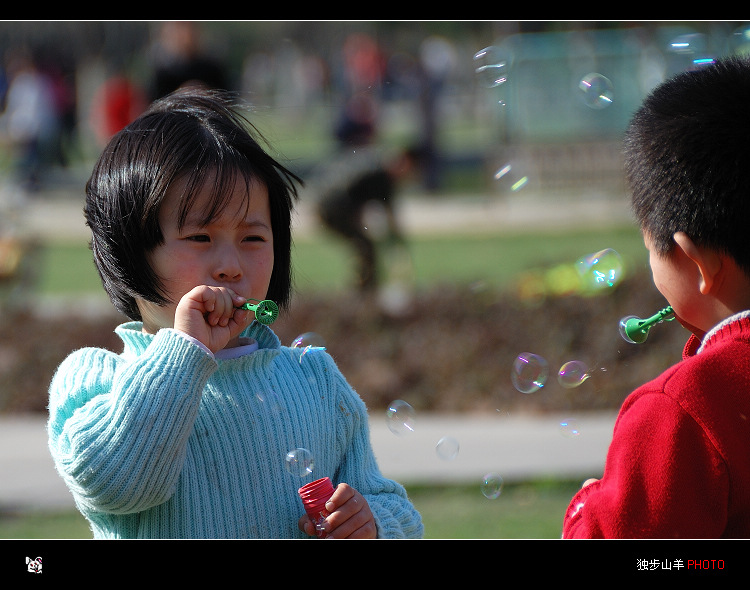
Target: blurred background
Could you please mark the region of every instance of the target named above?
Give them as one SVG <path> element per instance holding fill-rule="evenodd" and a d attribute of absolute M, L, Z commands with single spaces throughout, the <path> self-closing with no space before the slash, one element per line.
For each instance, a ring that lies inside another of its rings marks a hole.
<path fill-rule="evenodd" d="M 375 416 L 396 399 L 406 400 L 416 412 L 521 416 L 560 412 L 614 412 L 631 389 L 678 359 L 687 334 L 679 326 L 657 329 L 645 345 L 625 343 L 616 329 L 623 315 L 650 316 L 666 304 L 652 286 L 644 247 L 631 219 L 621 170 L 620 141 L 628 120 L 650 89 L 672 74 L 750 49 L 750 23 L 723 21 L 260 21 L 1 21 L 0 36 L 0 415 L 46 415 L 46 388 L 56 366 L 72 349 L 87 345 L 121 348 L 111 330 L 123 320 L 107 301 L 92 263 L 82 213 L 85 182 L 106 141 L 155 99 L 187 83 L 233 90 L 248 104 L 248 115 L 280 159 L 305 180 L 295 219 L 295 299 L 273 328 L 286 345 L 303 335 L 319 337 Z M 607 249 L 618 255 L 617 282 L 603 294 L 580 288 L 581 258 Z M 531 396 L 510 380 L 514 359 L 527 350 L 549 359 L 549 383 Z M 557 367 L 575 358 L 591 369 L 575 387 L 557 386 Z M 384 188 L 372 196 L 374 179 Z M 399 157 L 411 154 L 410 166 Z"/>
<path fill-rule="evenodd" d="M 71 314 L 93 321 L 110 310 L 90 260 L 81 211 L 84 185 L 94 162 L 110 137 L 140 113 L 149 102 L 188 83 L 237 91 L 249 106 L 249 115 L 278 157 L 305 180 L 296 218 L 296 304 L 277 326 L 288 343 L 303 332 L 318 332 L 329 344 L 368 403 L 381 407 L 397 394 L 412 395 L 417 408 L 461 410 L 495 405 L 507 386 L 505 358 L 527 339 L 529 348 L 545 342 L 558 351 L 600 335 L 551 338 L 550 327 L 572 316 L 555 312 L 552 305 L 566 305 L 589 312 L 625 313 L 617 294 L 594 306 L 575 302 L 565 266 L 588 253 L 611 247 L 621 254 L 631 279 L 644 268 L 644 250 L 630 220 L 621 169 L 620 140 L 629 118 L 647 92 L 666 77 L 723 55 L 746 52 L 750 38 L 745 22 L 388 21 L 188 21 L 0 21 L 0 228 L 1 326 L 10 331 L 0 348 L 0 408 L 44 409 L 45 380 L 73 344 L 110 342 L 111 330 L 67 321 Z M 439 349 L 432 331 L 446 328 L 445 313 L 467 336 L 467 346 L 447 347 L 444 355 L 472 364 L 478 384 L 464 385 L 466 370 L 447 380 L 435 373 L 441 353 L 425 359 L 420 350 L 424 341 Z M 605 394 L 556 399 L 555 404 L 617 406 L 630 384 L 612 378 Z M 37 329 L 18 330 L 19 313 L 30 323 L 37 319 L 64 321 L 67 330 L 85 333 L 36 342 Z M 393 173 L 395 157 L 408 150 L 416 156 L 408 174 Z M 372 184 L 376 171 L 382 175 L 375 199 L 352 186 Z M 647 277 L 634 285 L 637 296 L 654 295 Z M 32 350 L 50 351 L 43 359 L 23 355 L 22 336 Z M 531 327 L 540 318 L 548 333 L 536 336 Z M 581 332 L 576 324 L 560 331 Z M 482 361 L 491 367 L 482 379 Z"/>
<path fill-rule="evenodd" d="M 498 153 L 511 147 L 538 168 L 532 180 L 545 190 L 584 180 L 598 188 L 620 174 L 615 161 L 620 133 L 645 93 L 660 80 L 703 59 L 741 51 L 747 42 L 743 22 L 420 22 L 272 21 L 258 22 L 18 21 L 0 23 L 0 50 L 3 56 L 0 95 L 5 113 L 5 160 L 12 142 L 37 134 L 37 162 L 16 152 L 15 164 L 31 167 L 25 180 L 42 184 L 62 169 L 87 169 L 108 137 L 152 100 L 190 81 L 237 91 L 256 108 L 255 121 L 302 174 L 331 156 L 341 145 L 368 144 L 391 147 L 416 142 L 431 151 L 421 187 L 434 192 L 488 188 L 493 176 L 474 172 L 500 158 Z M 585 76 L 597 73 L 608 80 L 613 97 L 606 106 L 588 101 L 579 88 Z M 17 96 L 35 89 L 37 95 L 22 102 L 24 112 L 16 112 Z M 34 129 L 23 127 L 31 109 L 35 109 Z"/>

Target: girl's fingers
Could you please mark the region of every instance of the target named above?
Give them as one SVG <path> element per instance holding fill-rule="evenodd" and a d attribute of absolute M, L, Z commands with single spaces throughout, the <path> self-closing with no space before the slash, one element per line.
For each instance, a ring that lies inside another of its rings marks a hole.
<path fill-rule="evenodd" d="M 245 302 L 244 298 L 238 295 L 230 289 L 219 287 L 206 287 L 203 291 L 203 302 L 206 313 L 206 320 L 209 325 L 213 327 L 217 326 L 226 327 L 239 311 L 237 307 Z"/>

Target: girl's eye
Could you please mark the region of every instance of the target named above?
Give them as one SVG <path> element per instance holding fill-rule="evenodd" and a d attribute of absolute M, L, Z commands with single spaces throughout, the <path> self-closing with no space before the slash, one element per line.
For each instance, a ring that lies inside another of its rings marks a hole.
<path fill-rule="evenodd" d="M 192 235 L 185 238 L 189 241 L 204 242 L 209 242 L 210 240 L 209 236 L 207 235 Z"/>

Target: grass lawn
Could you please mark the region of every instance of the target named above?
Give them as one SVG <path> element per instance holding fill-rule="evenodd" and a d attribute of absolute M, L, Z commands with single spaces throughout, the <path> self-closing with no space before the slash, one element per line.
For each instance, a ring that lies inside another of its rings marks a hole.
<path fill-rule="evenodd" d="M 476 485 L 428 486 L 407 489 L 410 498 L 423 519 L 426 539 L 560 539 L 563 516 L 574 494 L 580 488 L 580 482 L 542 481 L 506 485 L 497 499 L 487 499 Z"/>
<path fill-rule="evenodd" d="M 87 522 L 80 513 L 74 510 L 59 512 L 46 512 L 40 511 L 12 513 L 0 513 L 0 539 L 90 539 L 92 536 Z"/>
<path fill-rule="evenodd" d="M 506 485 L 498 498 L 491 500 L 484 497 L 476 485 L 451 485 L 406 487 L 410 498 L 424 520 L 426 539 L 559 539 L 563 514 L 580 482 L 562 482 L 542 481 Z M 74 510 L 58 513 L 0 514 L 0 539 L 91 539 L 91 534 L 84 518 Z"/>
<path fill-rule="evenodd" d="M 638 231 L 632 227 L 559 233 L 531 234 L 416 236 L 409 239 L 409 246 L 417 287 L 422 288 L 437 284 L 472 284 L 480 281 L 488 288 L 509 288 L 520 272 L 553 267 L 557 264 L 574 262 L 582 256 L 606 248 L 616 249 L 631 268 L 647 265 L 647 254 Z M 347 248 L 333 237 L 322 235 L 296 241 L 293 254 L 297 291 L 335 291 L 345 289 L 352 283 L 353 265 Z M 85 243 L 61 242 L 47 245 L 39 252 L 40 264 L 37 289 L 41 295 L 71 295 L 85 293 L 102 293 L 102 288 L 91 258 L 91 253 Z"/>

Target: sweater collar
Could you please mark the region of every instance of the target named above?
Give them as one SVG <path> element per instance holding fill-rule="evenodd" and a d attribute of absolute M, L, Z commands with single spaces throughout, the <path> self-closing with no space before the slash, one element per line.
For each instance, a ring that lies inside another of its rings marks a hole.
<path fill-rule="evenodd" d="M 715 343 L 726 337 L 735 336 L 741 333 L 750 333 L 750 310 L 745 310 L 728 317 L 715 326 L 705 334 L 702 340 L 694 335 L 691 335 L 682 354 L 686 357 L 698 354 Z"/>
<path fill-rule="evenodd" d="M 124 323 L 118 326 L 115 331 L 124 343 L 124 354 L 137 356 L 144 352 L 153 340 L 154 335 L 142 331 L 142 322 L 133 321 Z M 241 337 L 251 338 L 257 342 L 259 349 L 277 349 L 281 346 L 279 338 L 276 335 L 269 327 L 254 320 L 251 325 L 242 332 Z"/>
<path fill-rule="evenodd" d="M 745 330 L 750 329 L 750 310 L 745 310 L 729 317 L 718 324 L 707 333 L 703 338 L 701 346 L 698 351 L 699 353 L 708 346 L 726 336 L 735 335 Z"/>

